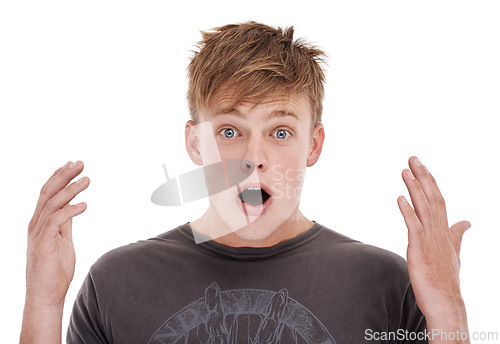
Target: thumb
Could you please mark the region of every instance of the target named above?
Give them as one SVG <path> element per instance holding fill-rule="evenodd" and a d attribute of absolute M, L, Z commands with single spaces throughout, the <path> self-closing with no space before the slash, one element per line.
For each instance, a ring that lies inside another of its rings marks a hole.
<path fill-rule="evenodd" d="M 457 223 L 450 227 L 450 230 L 454 247 L 458 256 L 459 256 L 461 246 L 462 238 L 466 230 L 467 230 L 471 227 L 471 223 L 468 221 L 461 221 Z"/>

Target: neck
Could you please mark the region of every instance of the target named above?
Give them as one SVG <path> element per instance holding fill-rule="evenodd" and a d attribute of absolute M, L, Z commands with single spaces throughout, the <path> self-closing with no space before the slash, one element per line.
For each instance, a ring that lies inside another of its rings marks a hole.
<path fill-rule="evenodd" d="M 298 204 L 291 216 L 284 221 L 276 222 L 266 221 L 264 216 L 243 227 L 233 231 L 211 206 L 205 213 L 198 219 L 189 223 L 191 229 L 206 236 L 223 245 L 235 247 L 269 247 L 297 236 L 309 230 L 314 224 L 301 213 Z"/>

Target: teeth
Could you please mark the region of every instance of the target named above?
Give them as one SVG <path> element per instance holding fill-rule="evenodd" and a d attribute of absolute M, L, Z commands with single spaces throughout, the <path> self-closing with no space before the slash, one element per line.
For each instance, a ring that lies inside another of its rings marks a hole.
<path fill-rule="evenodd" d="M 247 190 L 261 190 L 261 188 L 259 187 L 251 187 L 247 188 Z"/>

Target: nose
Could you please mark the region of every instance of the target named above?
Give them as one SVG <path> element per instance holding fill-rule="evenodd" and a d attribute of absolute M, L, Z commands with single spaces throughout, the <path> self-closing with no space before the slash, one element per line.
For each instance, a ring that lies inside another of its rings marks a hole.
<path fill-rule="evenodd" d="M 259 172 L 263 172 L 268 169 L 268 164 L 266 151 L 264 143 L 263 138 L 257 135 L 252 135 L 247 143 L 247 144 L 245 153 L 243 157 L 243 162 L 242 162 L 244 170 L 247 171 L 255 167 Z"/>

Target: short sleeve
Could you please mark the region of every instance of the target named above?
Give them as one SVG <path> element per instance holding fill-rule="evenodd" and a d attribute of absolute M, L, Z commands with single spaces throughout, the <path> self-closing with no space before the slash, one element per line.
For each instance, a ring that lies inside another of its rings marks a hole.
<path fill-rule="evenodd" d="M 70 318 L 66 341 L 67 344 L 75 344 L 79 343 L 92 344 L 110 344 L 106 337 L 99 309 L 94 283 L 90 271 L 86 277 L 80 289 L 74 304 Z"/>
<path fill-rule="evenodd" d="M 409 283 L 402 306 L 401 316 L 401 320 L 398 332 L 398 337 L 395 343 L 402 344 L 429 344 L 426 336 L 427 332 L 427 326 L 425 317 L 420 310 L 417 304 L 416 299 L 411 285 Z"/>

